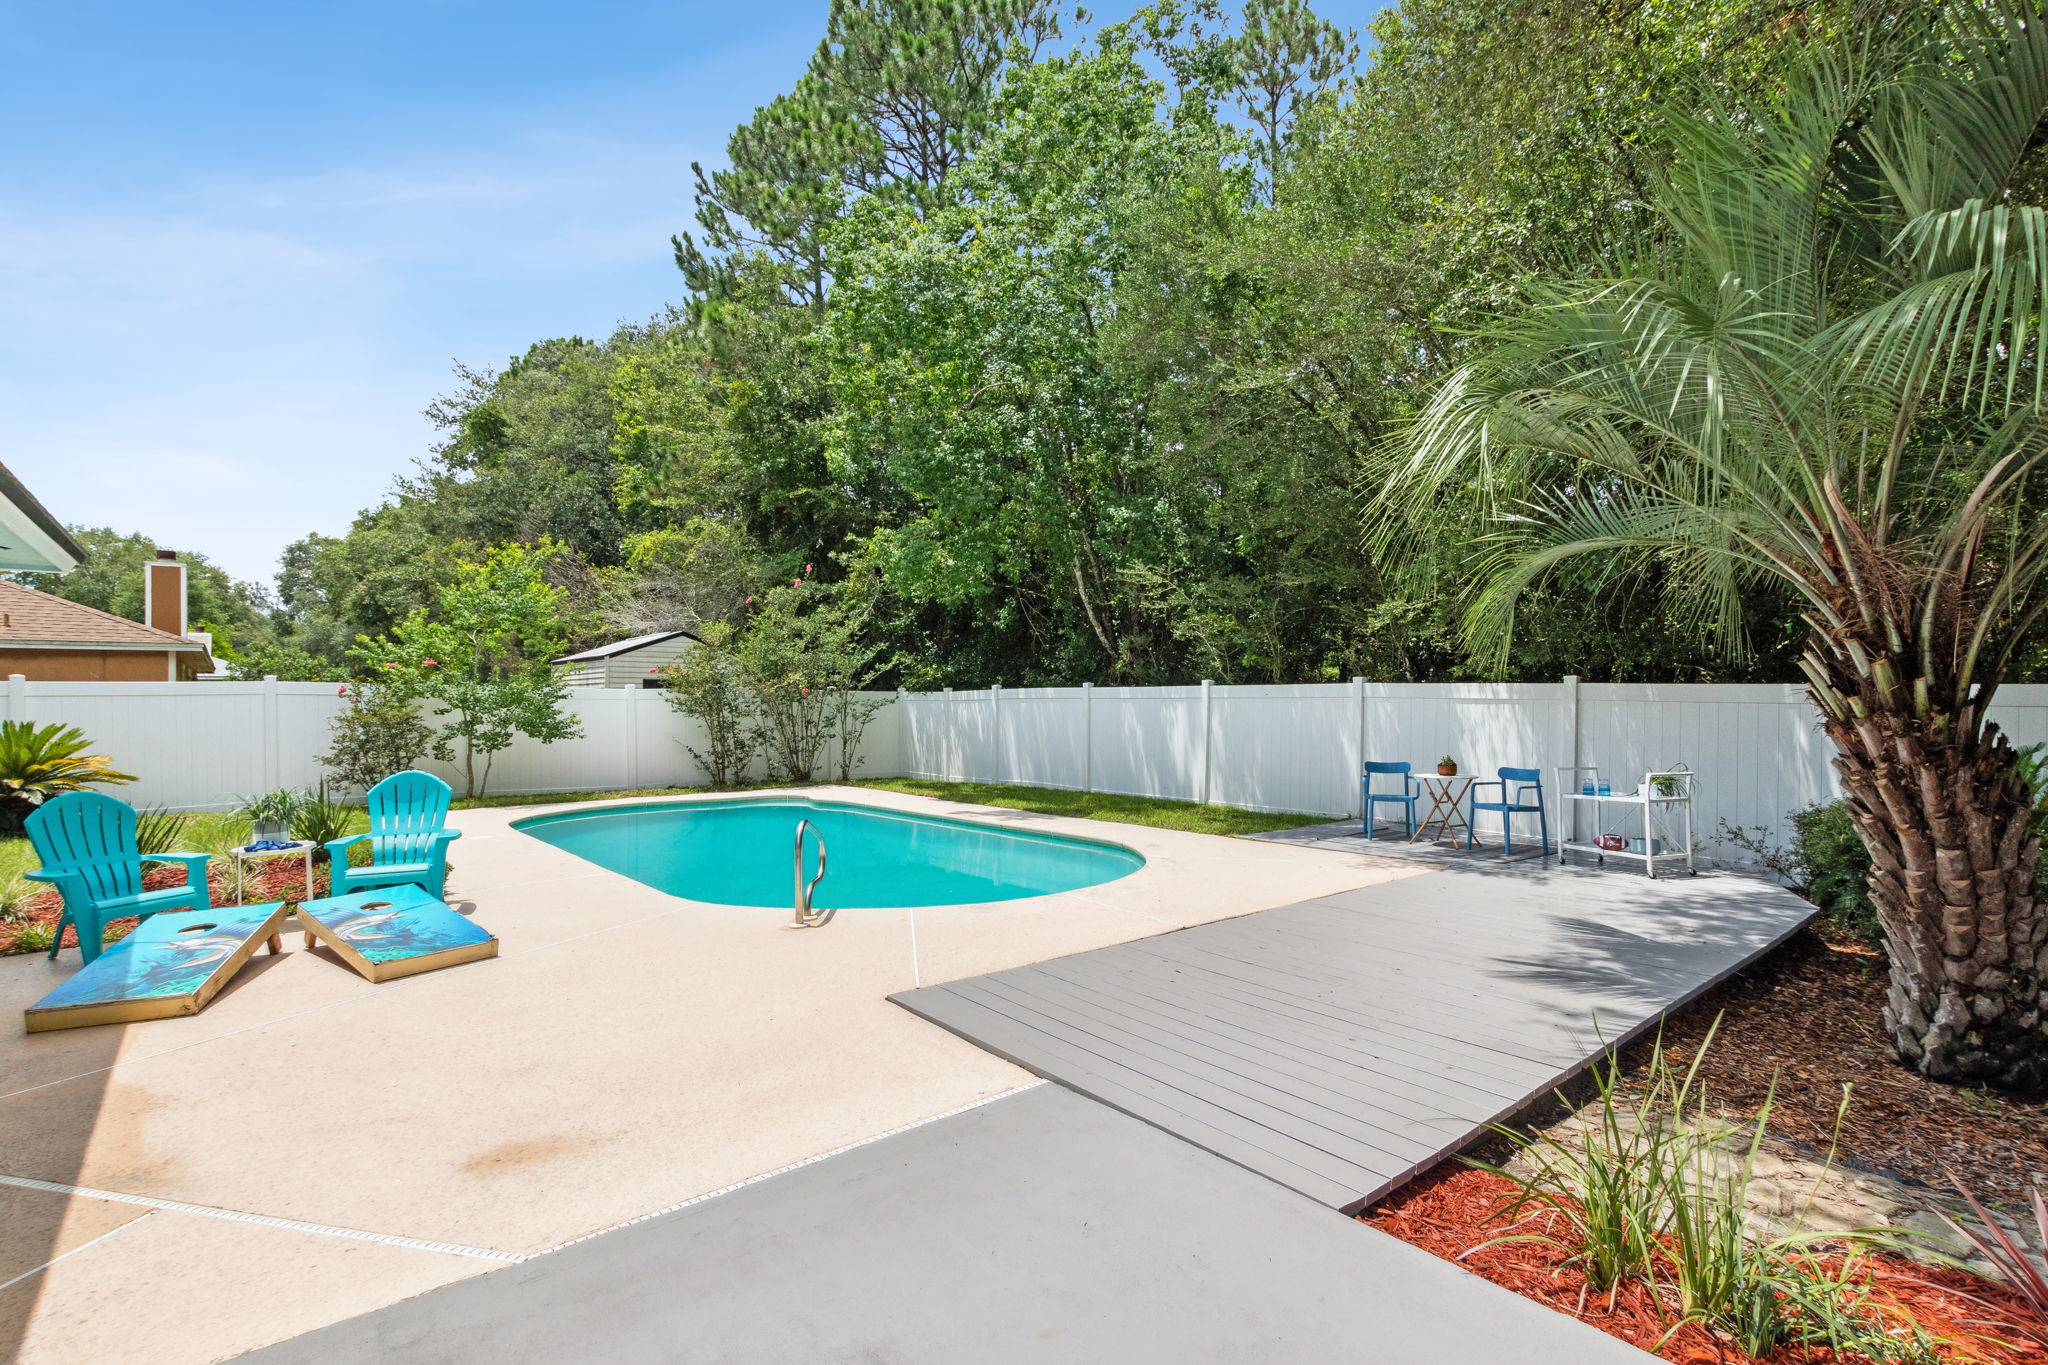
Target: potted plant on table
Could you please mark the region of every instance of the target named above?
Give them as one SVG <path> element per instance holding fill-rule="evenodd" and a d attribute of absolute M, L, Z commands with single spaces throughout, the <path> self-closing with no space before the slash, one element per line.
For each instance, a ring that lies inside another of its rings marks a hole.
<path fill-rule="evenodd" d="M 1437 770 L 1438 774 L 1444 776 L 1456 776 L 1458 772 L 1458 765 L 1456 760 L 1448 754 L 1438 759 Z"/>
<path fill-rule="evenodd" d="M 257 796 L 242 798 L 239 813 L 251 821 L 252 829 L 249 842 L 251 846 L 283 844 L 290 839 L 290 828 L 300 804 L 300 795 L 286 788 Z"/>

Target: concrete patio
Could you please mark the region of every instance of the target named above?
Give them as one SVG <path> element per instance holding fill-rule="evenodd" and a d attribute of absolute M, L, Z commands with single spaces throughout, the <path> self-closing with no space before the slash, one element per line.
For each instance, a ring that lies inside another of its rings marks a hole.
<path fill-rule="evenodd" d="M 500 959 L 373 987 L 319 951 L 263 955 L 200 1017 L 0 1039 L 0 1356 L 31 1362 L 216 1361 L 505 1264 L 1029 1083 L 1030 1074 L 887 1003 L 893 991 L 1014 967 L 1425 871 L 1371 857 L 977 808 L 974 819 L 1122 841 L 1150 860 L 1136 875 L 1091 889 L 1000 905 L 844 912 L 819 931 L 779 933 L 783 912 L 709 905 L 667 896 L 508 829 L 534 807 L 460 812 L 450 897 L 502 939 Z M 18 1012 L 76 966 L 72 955 L 0 959 L 0 1004 Z M 825 789 L 816 793 L 935 814 L 958 808 L 909 796 Z"/>

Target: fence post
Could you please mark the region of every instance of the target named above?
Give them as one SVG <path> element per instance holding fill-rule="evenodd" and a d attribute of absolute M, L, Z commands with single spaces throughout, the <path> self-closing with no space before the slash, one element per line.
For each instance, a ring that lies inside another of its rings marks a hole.
<path fill-rule="evenodd" d="M 1093 791 L 1092 772 L 1093 731 L 1092 718 L 1093 711 L 1092 700 L 1094 686 L 1093 682 L 1085 682 L 1081 684 L 1083 719 L 1083 776 L 1082 789 L 1084 793 Z"/>
<path fill-rule="evenodd" d="M 279 681 L 276 675 L 263 675 L 261 696 L 262 790 L 268 792 L 277 790 L 281 785 L 281 749 L 279 729 Z"/>
<path fill-rule="evenodd" d="M 620 690 L 625 698 L 627 713 L 624 729 L 626 748 L 625 772 L 626 778 L 625 787 L 630 790 L 638 789 L 641 785 L 639 753 L 639 726 L 640 709 L 638 698 L 645 689 L 635 687 Z"/>
<path fill-rule="evenodd" d="M 1002 775 L 995 780 L 1008 784 L 1014 781 L 1014 766 L 1009 757 L 1009 750 L 1003 728 L 1001 700 L 1003 687 L 999 682 L 991 685 L 989 699 L 991 711 L 990 730 L 994 743 L 996 772 Z"/>
<path fill-rule="evenodd" d="M 27 681 L 24 674 L 15 673 L 8 676 L 7 700 L 7 714 L 6 719 L 19 722 L 27 720 Z"/>
<path fill-rule="evenodd" d="M 1582 764 L 1579 675 L 1568 675 L 1563 678 L 1567 733 L 1566 753 L 1572 769 L 1571 780 L 1575 783 L 1578 777 L 1577 768 Z M 1577 842 L 1578 801 L 1562 800 L 1566 814 L 1566 840 Z M 1645 830 L 1646 838 L 1652 832 Z"/>
<path fill-rule="evenodd" d="M 1356 675 L 1351 680 L 1356 706 L 1357 732 L 1357 765 L 1351 776 L 1349 799 L 1356 799 L 1359 815 L 1364 816 L 1363 780 L 1364 764 L 1369 758 L 1366 683 L 1365 676 Z"/>
<path fill-rule="evenodd" d="M 909 776 L 912 772 L 911 759 L 913 739 L 911 732 L 909 694 L 906 688 L 899 686 L 896 690 L 896 758 L 895 771 L 883 775 L 893 777 Z M 872 776 L 870 772 L 864 771 L 862 776 Z"/>
<path fill-rule="evenodd" d="M 1213 733 L 1213 697 L 1214 685 L 1212 680 L 1202 679 L 1201 687 L 1202 758 L 1200 780 L 1197 799 L 1202 804 L 1210 803 Z"/>

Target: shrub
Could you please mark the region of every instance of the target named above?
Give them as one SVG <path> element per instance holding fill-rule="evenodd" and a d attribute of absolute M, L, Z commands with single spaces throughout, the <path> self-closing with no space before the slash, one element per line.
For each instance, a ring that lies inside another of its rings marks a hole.
<path fill-rule="evenodd" d="M 315 792 L 308 792 L 298 805 L 291 821 L 291 833 L 294 838 L 322 845 L 345 836 L 350 830 L 357 808 L 344 802 L 329 799 L 326 789 L 322 787 Z M 327 856 L 324 847 L 315 849 L 315 861 L 324 860 Z"/>
<path fill-rule="evenodd" d="M 874 600 L 856 583 L 829 589 L 805 576 L 767 593 L 736 651 L 742 673 L 763 721 L 761 728 L 770 762 L 778 777 L 797 782 L 811 782 L 827 741 L 837 726 L 854 721 L 863 729 L 874 705 L 848 695 L 869 684 L 882 670 L 875 662 L 879 648 L 862 640 Z M 848 703 L 857 703 L 865 710 L 856 719 Z M 851 767 L 842 745 L 841 771 Z"/>
<path fill-rule="evenodd" d="M 1871 862 L 1846 803 L 1840 799 L 1789 813 L 1786 818 L 1794 831 L 1790 845 L 1776 844 L 1769 826 L 1743 827 L 1721 823 L 1715 841 L 1731 844 L 1749 853 L 1760 868 L 1783 881 L 1820 908 L 1822 923 L 1855 934 L 1881 949 L 1885 945 L 1874 905 L 1867 890 Z"/>
<path fill-rule="evenodd" d="M 23 954 L 47 950 L 55 940 L 55 929 L 52 924 L 40 922 L 21 926 L 15 932 L 12 939 L 12 947 L 14 952 Z"/>
<path fill-rule="evenodd" d="M 433 741 L 433 729 L 418 715 L 414 703 L 391 688 L 377 683 L 357 683 L 341 689 L 348 705 L 331 722 L 332 747 L 318 761 L 335 775 L 342 788 L 365 791 L 389 775 L 414 768 Z"/>
<path fill-rule="evenodd" d="M 138 810 L 136 834 L 138 852 L 145 857 L 180 849 L 187 820 L 186 815 L 170 811 L 158 804 Z"/>
<path fill-rule="evenodd" d="M 1825 923 L 1855 933 L 1881 948 L 1885 940 L 1867 887 L 1871 861 L 1844 800 L 1840 800 L 1794 812 L 1790 818 L 1795 832 L 1791 859 L 1802 893 L 1820 909 Z"/>
<path fill-rule="evenodd" d="M 25 721 L 0 721 L 0 833 L 19 833 L 27 816 L 44 802 L 56 796 L 92 785 L 124 784 L 138 780 L 132 775 L 114 770 L 108 757 L 84 753 L 92 742 L 75 726 L 56 724 L 39 725 Z"/>
<path fill-rule="evenodd" d="M 726 787 L 739 781 L 760 744 L 761 733 L 756 718 L 756 708 L 739 660 L 732 647 L 733 630 L 722 622 L 702 627 L 699 645 L 663 672 L 666 703 L 676 712 L 694 718 L 704 726 L 708 743 L 705 752 L 686 745 L 685 749 L 707 773 L 713 786 Z"/>
<path fill-rule="evenodd" d="M 1817 1242 L 1893 1243 L 1897 1237 L 1883 1230 L 1757 1237 L 1749 1227 L 1746 1199 L 1772 1105 L 1771 1093 L 1746 1127 L 1721 1119 L 1698 1075 L 1720 1025 L 1718 1018 L 1689 1065 L 1679 1066 L 1657 1043 L 1638 1085 L 1625 1084 L 1619 1059 L 1611 1054 L 1592 1070 L 1598 1097 L 1582 1130 L 1562 1136 L 1497 1128 L 1518 1150 L 1521 1168 L 1485 1166 L 1521 1187 L 1504 1214 L 1515 1221 L 1532 1205 L 1550 1212 L 1557 1232 L 1510 1234 L 1490 1242 L 1541 1241 L 1565 1248 L 1596 1291 L 1610 1291 L 1624 1280 L 1643 1281 L 1674 1309 L 1674 1326 L 1693 1321 L 1758 1358 L 1784 1346 L 1832 1348 L 1837 1356 L 1903 1364 L 1941 1359 L 1933 1339 L 1898 1311 L 1877 1308 L 1854 1256 L 1832 1270 L 1808 1251 Z"/>

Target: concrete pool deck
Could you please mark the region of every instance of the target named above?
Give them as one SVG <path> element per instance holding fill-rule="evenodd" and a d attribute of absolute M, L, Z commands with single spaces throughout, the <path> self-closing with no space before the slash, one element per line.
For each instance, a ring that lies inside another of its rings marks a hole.
<path fill-rule="evenodd" d="M 1146 855 L 1148 866 L 1118 882 L 1031 900 L 988 905 L 843 912 L 821 930 L 779 932 L 787 911 L 734 909 L 671 897 L 511 830 L 512 819 L 583 804 L 459 811 L 449 898 L 501 938 L 499 959 L 373 986 L 318 950 L 261 956 L 199 1017 L 0 1039 L 0 1359 L 170 1364 L 220 1359 L 399 1300 L 1028 1084 L 1030 1074 L 888 1003 L 890 993 L 1037 962 L 1430 871 L 1394 860 L 827 787 L 803 794 L 1122 843 Z M 77 966 L 73 954 L 0 959 L 0 1006 L 19 1012 Z"/>

